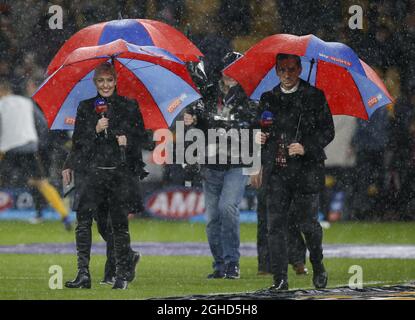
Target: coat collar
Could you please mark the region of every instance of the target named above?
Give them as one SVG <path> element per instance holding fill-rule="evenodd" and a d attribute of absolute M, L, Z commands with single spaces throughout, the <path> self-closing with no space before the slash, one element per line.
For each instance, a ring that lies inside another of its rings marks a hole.
<path fill-rule="evenodd" d="M 302 93 L 306 88 L 310 86 L 310 84 L 302 79 L 300 79 L 300 81 L 298 89 L 296 92 Z M 272 91 L 273 94 L 278 96 L 278 95 L 282 94 L 282 92 L 280 88 L 280 84 L 279 84 L 273 88 Z"/>

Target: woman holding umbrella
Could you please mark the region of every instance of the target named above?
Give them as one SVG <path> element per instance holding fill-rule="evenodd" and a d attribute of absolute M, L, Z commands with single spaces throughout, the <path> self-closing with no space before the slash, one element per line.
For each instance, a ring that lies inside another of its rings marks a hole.
<path fill-rule="evenodd" d="M 77 181 L 77 191 L 74 207 L 77 207 L 77 217 L 76 240 L 78 260 L 78 274 L 76 280 L 65 283 L 67 288 L 82 287 L 90 288 L 91 282 L 89 271 L 89 266 L 91 242 L 91 227 L 94 213 L 103 205 L 108 208 L 108 212 L 112 223 L 116 263 L 116 278 L 112 289 L 127 289 L 127 280 L 131 278 L 132 268 L 139 261 L 131 255 L 130 242 L 130 237 L 128 229 L 129 193 L 132 178 L 137 173 L 141 172 L 141 153 L 140 142 L 144 133 L 144 129 L 136 102 L 117 95 L 115 91 L 117 79 L 114 67 L 111 63 L 107 62 L 96 67 L 93 80 L 99 95 L 95 97 L 81 102 L 77 112 L 73 137 L 72 157 L 70 166 L 83 181 Z M 72 179 L 68 171 L 64 175 L 64 183 L 68 183 Z M 132 265 L 131 260 L 137 261 Z"/>

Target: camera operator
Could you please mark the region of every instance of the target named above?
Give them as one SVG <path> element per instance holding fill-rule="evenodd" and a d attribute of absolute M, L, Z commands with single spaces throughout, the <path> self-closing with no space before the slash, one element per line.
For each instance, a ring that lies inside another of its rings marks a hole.
<path fill-rule="evenodd" d="M 208 275 L 208 279 L 215 279 L 219 278 L 236 279 L 240 277 L 239 263 L 240 255 L 239 248 L 240 244 L 239 225 L 239 205 L 243 197 L 248 177 L 243 174 L 243 165 L 240 158 L 240 154 L 236 157 L 227 146 L 234 144 L 235 137 L 226 135 L 225 145 L 215 140 L 214 144 L 207 145 L 207 162 L 202 169 L 203 187 L 205 199 L 207 222 L 206 230 L 208 241 L 213 258 L 213 273 Z M 225 134 L 229 129 L 237 129 L 250 128 L 250 124 L 255 120 L 255 111 L 251 109 L 249 100 L 243 90 L 232 78 L 222 75 L 221 79 L 217 85 L 205 87 L 203 92 L 205 107 L 203 114 L 200 110 L 188 111 L 185 115 L 185 125 L 193 125 L 207 133 L 209 129 L 214 129 Z M 243 55 L 235 52 L 230 52 L 222 60 L 225 67 Z M 240 144 L 239 135 L 236 142 Z"/>
<path fill-rule="evenodd" d="M 188 163 L 185 158 L 183 162 L 177 162 L 176 151 L 175 145 L 173 148 L 173 163 L 164 165 L 163 181 L 170 185 L 175 185 L 189 187 L 202 188 L 202 181 L 200 173 L 200 163 Z M 200 99 L 187 106 L 183 113 L 184 131 L 184 137 L 189 130 L 199 127 L 197 119 L 201 119 L 204 111 L 204 102 Z M 192 79 L 202 96 L 205 96 L 210 87 L 204 68 L 203 60 L 198 62 L 187 62 L 186 66 Z M 196 138 L 191 141 L 184 141 L 183 147 L 185 151 L 188 146 L 194 142 Z M 172 130 L 178 130 L 175 126 Z M 198 155 L 194 154 L 195 158 Z"/>

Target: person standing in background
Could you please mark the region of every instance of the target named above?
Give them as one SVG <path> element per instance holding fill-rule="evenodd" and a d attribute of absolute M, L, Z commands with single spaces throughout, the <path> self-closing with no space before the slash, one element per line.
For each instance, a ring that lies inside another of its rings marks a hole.
<path fill-rule="evenodd" d="M 37 213 L 37 217 L 41 216 L 42 204 L 41 194 L 50 205 L 60 214 L 63 224 L 68 231 L 72 228 L 68 217 L 69 213 L 58 191 L 48 182 L 39 153 L 39 145 L 41 144 L 36 128 L 36 115 L 38 115 L 37 119 L 41 119 L 42 115 L 39 110 L 35 111 L 35 107 L 32 101 L 28 98 L 13 94 L 12 88 L 10 82 L 5 78 L 0 79 L 0 151 L 3 155 L 0 163 L 1 171 L 2 183 L 10 183 L 12 180 L 13 170 L 10 169 L 14 167 L 23 178 L 23 183 L 32 188 L 34 196 Z"/>

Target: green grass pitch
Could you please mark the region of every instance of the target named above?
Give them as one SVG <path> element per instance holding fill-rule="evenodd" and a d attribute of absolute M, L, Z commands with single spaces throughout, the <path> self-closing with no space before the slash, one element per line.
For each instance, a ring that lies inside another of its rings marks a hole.
<path fill-rule="evenodd" d="M 158 297 L 186 296 L 194 294 L 206 294 L 251 292 L 272 285 L 271 276 L 256 276 L 257 266 L 256 257 L 241 257 L 241 280 L 207 280 L 206 276 L 211 270 L 211 258 L 191 256 L 144 256 L 139 265 L 136 279 L 126 291 L 111 290 L 110 286 L 100 285 L 98 281 L 102 278 L 105 257 L 101 255 L 94 255 L 91 262 L 92 290 L 72 289 L 49 289 L 49 266 L 58 265 L 62 267 L 64 281 L 72 279 L 76 272 L 76 259 L 74 255 L 26 254 L 0 254 L 0 299 L 49 299 L 53 300 L 70 299 L 144 299 Z M 365 285 L 390 285 L 415 280 L 415 260 L 407 259 L 349 259 L 332 258 L 324 260 L 329 273 L 329 287 L 346 286 L 351 276 L 348 272 L 351 265 L 360 265 L 363 269 L 363 278 Z M 324 243 L 329 244 L 341 243 L 368 244 L 415 244 L 415 223 L 337 223 L 324 230 Z M 185 241 L 206 242 L 203 224 L 193 224 L 186 222 L 171 222 L 137 219 L 132 221 L 130 228 L 133 242 L 149 241 L 174 242 Z M 0 245 L 12 245 L 34 243 L 63 243 L 75 241 L 73 232 L 65 232 L 60 222 L 48 222 L 35 226 L 24 222 L 0 222 Z M 290 289 L 303 288 L 312 288 L 312 275 L 304 276 L 296 276 L 290 269 L 289 278 Z M 256 242 L 256 224 L 242 224 L 241 229 L 241 242 Z M 102 241 L 94 228 L 94 242 Z"/>

